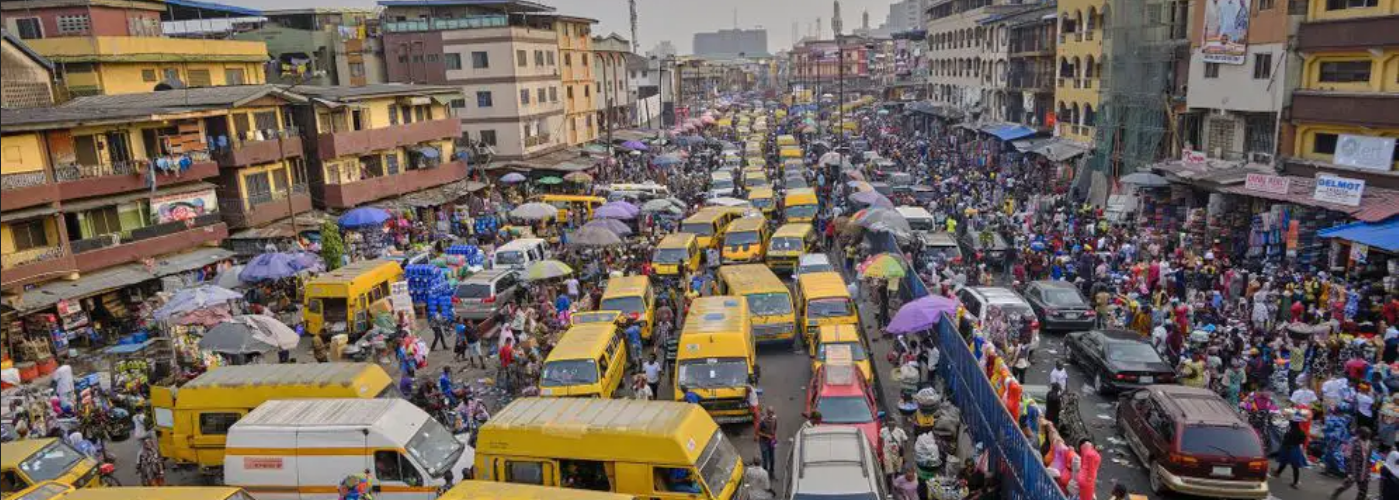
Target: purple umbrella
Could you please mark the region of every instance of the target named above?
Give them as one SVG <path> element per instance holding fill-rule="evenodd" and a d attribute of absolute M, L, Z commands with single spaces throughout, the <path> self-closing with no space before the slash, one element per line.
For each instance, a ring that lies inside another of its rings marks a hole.
<path fill-rule="evenodd" d="M 638 141 L 634 140 L 628 140 L 623 143 L 622 146 L 624 148 L 636 151 L 648 151 L 649 147 L 642 143 Z"/>
<path fill-rule="evenodd" d="M 904 334 L 922 331 L 934 327 L 944 314 L 950 317 L 955 316 L 958 305 L 957 300 L 937 295 L 928 295 L 903 305 L 895 315 L 886 328 L 887 332 L 895 334 Z"/>
<path fill-rule="evenodd" d="M 276 252 L 277 253 L 266 253 L 259 255 L 246 264 L 238 276 L 241 281 L 248 283 L 281 279 L 295 275 L 300 269 L 294 257 L 289 254 Z"/>
<path fill-rule="evenodd" d="M 626 236 L 631 235 L 633 231 L 627 225 L 627 224 L 616 218 L 597 218 L 583 225 L 582 228 L 599 227 L 608 230 L 620 236 Z"/>
<path fill-rule="evenodd" d="M 886 197 L 875 191 L 859 191 L 849 196 L 850 200 L 862 204 L 873 207 L 894 208 L 893 203 Z"/>
<path fill-rule="evenodd" d="M 640 210 L 636 206 L 624 201 L 613 201 L 605 204 L 597 208 L 594 212 L 594 218 L 627 219 L 633 219 L 639 214 Z"/>

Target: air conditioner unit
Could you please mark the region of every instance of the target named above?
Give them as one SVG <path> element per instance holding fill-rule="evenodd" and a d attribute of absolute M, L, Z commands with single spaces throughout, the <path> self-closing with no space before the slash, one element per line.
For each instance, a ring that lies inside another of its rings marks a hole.
<path fill-rule="evenodd" d="M 1272 164 L 1274 159 L 1273 155 L 1269 153 L 1257 152 L 1249 152 L 1248 158 L 1251 163 L 1266 164 Z"/>

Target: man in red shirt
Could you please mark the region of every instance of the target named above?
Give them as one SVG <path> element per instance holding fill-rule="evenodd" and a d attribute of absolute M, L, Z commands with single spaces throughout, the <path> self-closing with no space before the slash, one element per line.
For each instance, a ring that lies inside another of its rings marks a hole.
<path fill-rule="evenodd" d="M 497 379 L 502 389 L 508 392 L 512 391 L 511 383 L 512 379 L 511 374 L 513 366 L 514 349 L 513 348 L 513 339 L 506 337 L 498 352 L 499 367 Z"/>

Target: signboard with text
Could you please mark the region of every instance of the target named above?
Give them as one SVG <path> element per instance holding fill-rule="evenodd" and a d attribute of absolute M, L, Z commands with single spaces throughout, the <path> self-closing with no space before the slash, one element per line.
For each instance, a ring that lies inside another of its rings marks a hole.
<path fill-rule="evenodd" d="M 1345 178 L 1332 175 L 1322 174 L 1316 177 L 1316 184 L 1313 199 L 1317 201 L 1352 206 L 1358 206 L 1361 201 L 1365 186 L 1365 180 Z"/>
<path fill-rule="evenodd" d="M 1380 137 L 1340 134 L 1338 138 L 1334 156 L 1334 163 L 1338 165 L 1369 170 L 1390 171 L 1394 162 L 1394 152 L 1396 144 L 1396 138 L 1390 137 Z"/>
<path fill-rule="evenodd" d="M 1245 188 L 1254 191 L 1285 195 L 1289 192 L 1290 184 L 1290 180 L 1286 177 L 1264 174 L 1251 173 L 1246 175 L 1245 184 Z"/>
<path fill-rule="evenodd" d="M 1239 65 L 1244 64 L 1247 56 L 1247 41 L 1250 19 L 1250 0 L 1209 0 L 1204 3 L 1204 24 L 1201 50 L 1203 62 L 1208 63 Z"/>

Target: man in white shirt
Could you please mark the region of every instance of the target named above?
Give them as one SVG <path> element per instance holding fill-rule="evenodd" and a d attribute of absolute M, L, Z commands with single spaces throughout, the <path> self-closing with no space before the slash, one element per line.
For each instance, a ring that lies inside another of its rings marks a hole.
<path fill-rule="evenodd" d="M 1058 383 L 1059 387 L 1065 390 L 1069 387 L 1068 382 L 1068 375 L 1066 370 L 1062 361 L 1056 361 L 1055 368 L 1051 371 L 1049 381 L 1051 385 Z"/>
<path fill-rule="evenodd" d="M 659 394 L 659 385 L 660 379 L 661 365 L 656 359 L 656 357 L 653 353 L 646 362 L 642 366 L 643 371 L 646 382 L 651 388 L 654 394 Z"/>
<path fill-rule="evenodd" d="M 575 277 L 570 277 L 565 283 L 568 295 L 572 301 L 576 302 L 580 295 L 580 285 L 579 280 Z"/>

